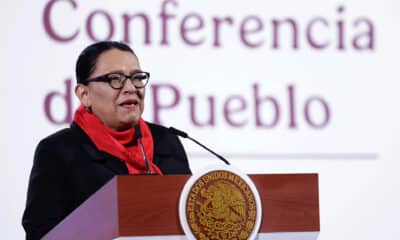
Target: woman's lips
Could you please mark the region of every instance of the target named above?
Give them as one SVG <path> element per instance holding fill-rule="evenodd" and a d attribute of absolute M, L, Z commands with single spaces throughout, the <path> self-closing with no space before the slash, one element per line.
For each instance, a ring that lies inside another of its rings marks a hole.
<path fill-rule="evenodd" d="M 126 100 L 119 104 L 119 106 L 120 106 L 126 109 L 130 109 L 129 110 L 138 108 L 139 104 L 139 101 L 135 99 L 128 99 L 130 100 Z"/>

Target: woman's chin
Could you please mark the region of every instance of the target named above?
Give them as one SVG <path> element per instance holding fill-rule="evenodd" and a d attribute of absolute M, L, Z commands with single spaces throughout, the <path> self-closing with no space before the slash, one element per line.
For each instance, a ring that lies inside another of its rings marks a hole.
<path fill-rule="evenodd" d="M 121 127 L 126 129 L 131 128 L 137 124 L 138 124 L 139 120 L 139 117 L 138 117 L 134 116 L 136 117 L 131 117 L 124 119 L 123 118 L 120 122 L 120 125 Z"/>

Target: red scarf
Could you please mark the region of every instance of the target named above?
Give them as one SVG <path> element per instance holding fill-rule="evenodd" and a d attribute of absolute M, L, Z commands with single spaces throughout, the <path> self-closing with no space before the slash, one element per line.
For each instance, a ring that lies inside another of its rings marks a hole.
<path fill-rule="evenodd" d="M 130 174 L 146 174 L 146 167 L 143 154 L 138 143 L 133 144 L 135 136 L 135 129 L 133 128 L 120 132 L 112 130 L 106 126 L 93 114 L 87 111 L 82 104 L 75 113 L 74 120 L 83 130 L 89 137 L 98 149 L 112 155 L 124 161 Z M 144 146 L 145 153 L 149 161 L 149 166 L 152 173 L 162 175 L 161 171 L 153 162 L 153 158 L 154 148 L 152 135 L 148 126 L 142 118 L 139 119 L 139 124 L 142 134 L 142 138 L 141 140 Z"/>

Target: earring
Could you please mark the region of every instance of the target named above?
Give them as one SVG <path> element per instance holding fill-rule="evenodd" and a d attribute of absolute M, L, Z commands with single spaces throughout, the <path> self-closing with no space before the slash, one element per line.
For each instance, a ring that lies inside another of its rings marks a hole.
<path fill-rule="evenodd" d="M 92 110 L 91 106 L 85 106 L 86 111 L 90 113 L 92 112 Z"/>

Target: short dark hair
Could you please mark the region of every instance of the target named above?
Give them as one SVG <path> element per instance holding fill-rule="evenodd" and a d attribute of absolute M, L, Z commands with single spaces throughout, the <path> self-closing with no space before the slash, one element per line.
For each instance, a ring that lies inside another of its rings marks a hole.
<path fill-rule="evenodd" d="M 76 73 L 76 77 L 77 83 L 82 83 L 82 81 L 87 80 L 92 73 L 95 69 L 97 61 L 99 55 L 108 50 L 114 49 L 118 49 L 118 50 L 131 52 L 135 57 L 137 57 L 133 50 L 126 44 L 121 42 L 111 41 L 102 41 L 94 43 L 88 46 L 82 51 L 77 60 L 75 69 Z"/>

